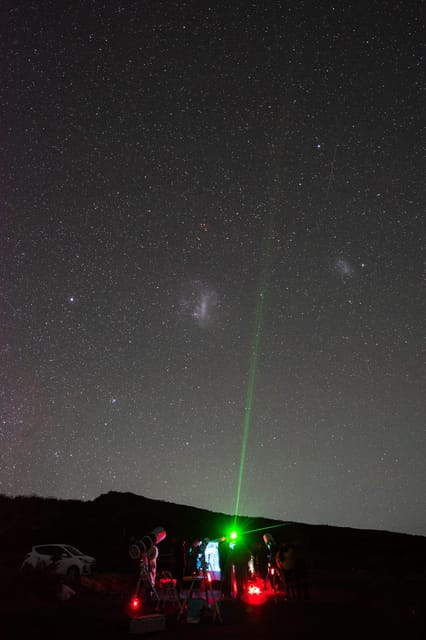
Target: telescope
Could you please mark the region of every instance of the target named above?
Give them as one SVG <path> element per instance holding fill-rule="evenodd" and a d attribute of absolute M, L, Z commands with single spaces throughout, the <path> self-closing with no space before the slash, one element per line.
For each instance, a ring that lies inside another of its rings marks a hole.
<path fill-rule="evenodd" d="M 129 553 L 130 557 L 134 560 L 139 560 L 143 556 L 147 554 L 154 546 L 159 544 L 165 539 L 166 535 L 166 531 L 161 527 L 156 527 L 148 534 L 143 537 L 139 540 L 132 544 L 129 548 Z"/>

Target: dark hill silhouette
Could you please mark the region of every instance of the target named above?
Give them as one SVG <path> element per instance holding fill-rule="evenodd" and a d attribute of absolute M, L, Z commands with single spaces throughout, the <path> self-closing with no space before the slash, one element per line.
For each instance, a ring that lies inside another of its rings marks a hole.
<path fill-rule="evenodd" d="M 156 500 L 129 493 L 108 492 L 91 501 L 65 500 L 32 496 L 8 497 L 0 494 L 0 566 L 15 566 L 21 563 L 24 555 L 36 543 L 67 542 L 96 557 L 101 568 L 109 570 L 123 569 L 132 565 L 127 553 L 130 542 L 148 533 L 156 526 L 164 526 L 168 535 L 160 549 L 162 556 L 169 554 L 174 539 L 190 539 L 196 537 L 215 539 L 233 527 L 233 516 L 203 509 Z M 307 560 L 312 570 L 364 572 L 379 574 L 402 571 L 425 574 L 426 562 L 426 537 L 389 532 L 297 523 L 289 523 L 261 517 L 240 517 L 238 523 L 239 531 L 266 530 L 270 529 L 277 541 L 290 541 L 296 545 Z M 247 534 L 247 541 L 261 540 L 263 531 Z"/>

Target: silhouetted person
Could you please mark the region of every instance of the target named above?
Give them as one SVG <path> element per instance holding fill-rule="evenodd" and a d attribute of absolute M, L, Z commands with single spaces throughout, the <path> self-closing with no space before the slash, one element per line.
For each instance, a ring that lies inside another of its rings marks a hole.
<path fill-rule="evenodd" d="M 303 558 L 293 546 L 283 544 L 280 548 L 277 554 L 277 562 L 285 588 L 287 597 L 298 599 L 309 599 L 309 586 L 307 566 Z"/>
<path fill-rule="evenodd" d="M 297 594 L 296 593 L 295 570 L 295 561 L 296 559 L 294 547 L 286 544 L 282 544 L 279 549 L 276 555 L 276 561 L 286 593 L 286 597 L 295 599 Z"/>
<path fill-rule="evenodd" d="M 264 586 L 266 588 L 269 581 L 271 587 L 275 592 L 278 587 L 278 579 L 279 569 L 277 565 L 276 558 L 279 547 L 272 535 L 268 532 L 262 535 L 265 546 L 266 551 L 267 567 L 267 571 Z"/>
<path fill-rule="evenodd" d="M 194 539 L 194 540 L 187 550 L 186 561 L 186 572 L 188 576 L 192 575 L 194 576 L 198 576 L 200 567 L 199 558 L 201 541 L 198 539 Z"/>
<path fill-rule="evenodd" d="M 261 580 L 266 584 L 268 577 L 268 573 L 269 569 L 268 564 L 268 551 L 265 545 L 260 542 L 256 542 L 253 547 L 253 564 L 255 577 Z"/>
<path fill-rule="evenodd" d="M 250 558 L 250 553 L 248 549 L 241 541 L 237 540 L 233 549 L 232 550 L 232 558 L 234 567 L 237 593 L 237 597 L 241 598 L 246 591 L 248 579 L 248 565 Z"/>
<path fill-rule="evenodd" d="M 218 544 L 219 562 L 221 574 L 222 592 L 223 597 L 230 597 L 232 590 L 232 564 L 231 549 L 229 545 L 229 541 L 224 537 L 220 539 Z"/>

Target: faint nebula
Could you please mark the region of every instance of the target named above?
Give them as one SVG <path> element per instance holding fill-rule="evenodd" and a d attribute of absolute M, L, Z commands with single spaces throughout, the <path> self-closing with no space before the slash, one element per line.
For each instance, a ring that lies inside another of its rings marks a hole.
<path fill-rule="evenodd" d="M 338 273 L 344 281 L 345 280 L 350 279 L 354 274 L 354 270 L 351 264 L 347 259 L 343 257 L 339 257 L 335 263 L 335 268 Z"/>
<path fill-rule="evenodd" d="M 198 279 L 190 282 L 189 286 L 185 291 L 180 300 L 180 313 L 191 318 L 198 327 L 205 327 L 210 325 L 213 319 L 215 308 L 217 306 L 218 298 L 216 291 Z"/>

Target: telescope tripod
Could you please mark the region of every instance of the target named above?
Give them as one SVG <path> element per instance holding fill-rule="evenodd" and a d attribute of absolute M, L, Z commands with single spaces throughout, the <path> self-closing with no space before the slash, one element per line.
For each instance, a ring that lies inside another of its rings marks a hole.
<path fill-rule="evenodd" d="M 146 559 L 145 555 L 142 555 L 140 561 L 140 570 L 135 593 L 138 597 L 142 588 L 145 592 L 145 596 L 151 601 L 155 602 L 155 608 L 157 611 L 160 607 L 160 598 L 155 587 L 152 580 L 151 575 L 149 568 L 146 563 Z"/>
<path fill-rule="evenodd" d="M 188 607 L 194 592 L 197 588 L 201 588 L 202 582 L 207 606 L 208 607 L 212 606 L 217 620 L 222 624 L 222 619 L 217 600 L 214 595 L 207 571 L 207 565 L 204 557 L 201 561 L 201 575 L 183 576 L 183 582 L 190 582 L 190 586 L 186 596 L 181 606 L 178 616 L 178 620 L 180 620 L 186 608 Z"/>

